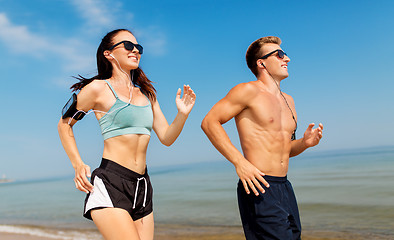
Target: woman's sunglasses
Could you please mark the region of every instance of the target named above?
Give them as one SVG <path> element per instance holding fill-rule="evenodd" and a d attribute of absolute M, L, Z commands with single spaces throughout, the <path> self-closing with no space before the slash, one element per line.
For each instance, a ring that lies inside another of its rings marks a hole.
<path fill-rule="evenodd" d="M 120 42 L 115 44 L 108 49 L 108 50 L 112 50 L 113 49 L 117 46 L 123 43 L 124 44 L 124 48 L 127 50 L 131 51 L 135 48 L 134 47 L 138 50 L 140 54 L 143 54 L 143 47 L 141 45 L 132 43 L 133 42 L 127 41 L 122 41 Z"/>
<path fill-rule="evenodd" d="M 287 57 L 287 55 L 283 50 L 279 49 L 278 49 L 276 50 L 275 50 L 261 57 L 260 59 L 264 59 L 268 58 L 268 57 L 276 52 L 278 52 L 277 56 L 281 59 L 283 59 L 286 54 Z"/>

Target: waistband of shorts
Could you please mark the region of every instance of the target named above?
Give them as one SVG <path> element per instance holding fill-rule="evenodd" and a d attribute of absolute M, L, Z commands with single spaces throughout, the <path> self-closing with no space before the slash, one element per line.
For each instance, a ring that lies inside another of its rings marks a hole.
<path fill-rule="evenodd" d="M 282 183 L 287 181 L 287 175 L 283 177 L 279 177 L 275 176 L 266 175 L 262 177 L 264 178 L 264 179 L 269 182 L 282 182 Z"/>
<path fill-rule="evenodd" d="M 148 171 L 146 167 L 145 172 L 144 174 L 140 174 L 129 169 L 111 160 L 109 160 L 104 158 L 103 157 L 100 165 L 99 168 L 104 170 L 112 172 L 126 179 L 132 180 L 137 179 L 142 177 L 147 178 L 148 176 Z"/>

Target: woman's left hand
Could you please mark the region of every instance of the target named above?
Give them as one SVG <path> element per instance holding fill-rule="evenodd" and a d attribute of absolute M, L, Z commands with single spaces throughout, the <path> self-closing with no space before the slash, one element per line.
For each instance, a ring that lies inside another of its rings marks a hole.
<path fill-rule="evenodd" d="M 176 99 L 176 105 L 179 112 L 184 114 L 187 115 L 190 113 L 195 103 L 196 97 L 195 93 L 194 92 L 190 87 L 189 85 L 184 85 L 184 92 L 182 98 L 181 97 L 181 89 L 179 88 L 177 92 Z"/>

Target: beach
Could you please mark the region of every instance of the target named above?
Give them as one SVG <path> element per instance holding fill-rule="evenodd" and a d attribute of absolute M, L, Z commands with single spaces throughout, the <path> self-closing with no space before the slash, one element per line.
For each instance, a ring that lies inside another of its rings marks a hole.
<path fill-rule="evenodd" d="M 43 238 L 35 236 L 33 236 L 25 234 L 16 234 L 4 233 L 0 233 L 0 239 L 5 240 L 38 240 L 42 239 L 43 240 L 47 240 L 51 238 Z"/>
<path fill-rule="evenodd" d="M 298 202 L 303 230 L 302 238 L 307 240 L 372 239 L 381 240 L 394 239 L 394 174 L 394 146 L 377 148 L 313 153 L 291 159 L 288 178 L 292 183 Z M 154 190 L 155 238 L 159 240 L 176 239 L 205 239 L 209 240 L 220 239 L 239 240 L 244 239 L 238 211 L 236 191 L 237 177 L 231 164 L 224 160 L 172 166 L 149 167 Z M 102 239 L 92 222 L 82 217 L 84 194 L 76 190 L 71 176 L 57 178 L 16 181 L 0 185 L 0 239 L 44 239 L 85 240 Z"/>
<path fill-rule="evenodd" d="M 156 228 L 154 240 L 245 240 L 245 238 L 240 227 L 233 228 L 225 227 L 217 227 L 175 226 L 162 225 Z M 370 240 L 372 239 L 377 240 L 387 240 L 394 238 L 391 236 L 379 236 L 372 234 L 363 234 L 340 232 L 318 231 L 305 231 L 302 235 L 302 240 Z M 42 240 L 65 239 L 81 240 L 87 238 L 69 237 L 67 238 L 59 236 L 48 237 L 26 234 L 8 233 L 0 232 L 0 240 Z M 102 239 L 100 236 L 94 239 Z"/>

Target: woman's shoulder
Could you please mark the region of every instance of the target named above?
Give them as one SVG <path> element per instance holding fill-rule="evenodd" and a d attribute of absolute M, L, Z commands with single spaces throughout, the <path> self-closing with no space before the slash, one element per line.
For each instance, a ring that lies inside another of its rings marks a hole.
<path fill-rule="evenodd" d="M 82 88 L 78 94 L 78 96 L 80 95 L 84 95 L 92 97 L 97 96 L 99 96 L 104 90 L 107 84 L 106 83 L 104 80 L 94 80 Z"/>
<path fill-rule="evenodd" d="M 106 86 L 107 88 L 107 84 L 104 80 L 100 80 L 96 79 L 97 80 L 94 80 L 81 89 L 81 93 L 82 91 L 86 92 L 90 92 L 94 93 L 101 92 Z"/>

